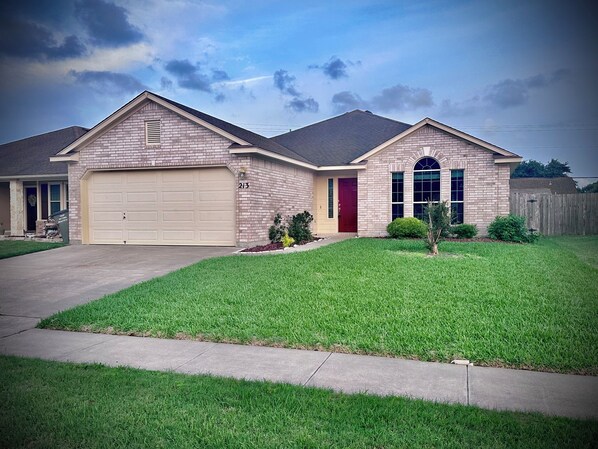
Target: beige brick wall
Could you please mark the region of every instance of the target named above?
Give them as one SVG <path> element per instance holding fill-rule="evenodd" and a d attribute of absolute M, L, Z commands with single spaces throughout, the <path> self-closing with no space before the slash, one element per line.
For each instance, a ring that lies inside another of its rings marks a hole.
<path fill-rule="evenodd" d="M 231 141 L 208 129 L 198 125 L 151 101 L 80 150 L 79 162 L 69 163 L 70 241 L 82 241 L 82 213 L 81 182 L 87 173 L 104 169 L 168 168 L 219 165 L 226 165 L 237 178 L 241 166 L 248 172 L 245 181 L 249 183 L 249 189 L 237 189 L 237 242 L 242 245 L 266 241 L 268 229 L 276 212 L 289 214 L 311 209 L 313 202 L 313 173 L 308 170 L 249 156 L 238 156 L 229 154 L 228 149 Z M 145 124 L 146 120 L 161 120 L 161 144 L 157 146 L 145 146 Z"/>
<path fill-rule="evenodd" d="M 494 164 L 494 158 L 491 152 L 431 126 L 427 125 L 401 141 L 395 143 L 367 160 L 367 169 L 358 172 L 358 196 L 359 200 L 358 225 L 360 236 L 380 236 L 386 234 L 386 226 L 391 220 L 391 172 L 404 172 L 404 217 L 413 216 L 413 166 L 421 157 L 430 156 L 436 158 L 441 165 L 441 200 L 450 200 L 450 169 L 464 169 L 464 222 L 477 225 L 481 235 L 485 235 L 487 226 L 498 215 L 505 215 L 509 213 L 509 166 L 505 164 Z"/>

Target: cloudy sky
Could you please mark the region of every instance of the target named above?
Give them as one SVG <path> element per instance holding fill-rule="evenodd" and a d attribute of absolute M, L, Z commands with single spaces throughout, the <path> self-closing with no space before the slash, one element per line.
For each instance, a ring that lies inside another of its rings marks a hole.
<path fill-rule="evenodd" d="M 0 139 L 2 143 L 72 125 L 91 127 L 146 89 L 270 137 L 357 108 L 412 124 L 428 116 L 524 156 L 546 162 L 552 157 L 569 162 L 575 176 L 598 176 L 598 49 L 597 24 L 586 3 L 573 1 L 395 1 L 343 0 L 335 1 L 121 0 L 4 0 L 0 8 Z"/>

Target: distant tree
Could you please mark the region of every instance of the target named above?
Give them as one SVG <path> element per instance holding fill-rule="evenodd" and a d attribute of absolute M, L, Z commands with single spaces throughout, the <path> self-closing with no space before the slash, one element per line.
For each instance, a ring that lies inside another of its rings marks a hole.
<path fill-rule="evenodd" d="M 583 193 L 598 193 L 598 181 L 595 182 L 590 184 L 589 184 L 579 190 Z"/>
<path fill-rule="evenodd" d="M 566 174 L 572 172 L 567 162 L 563 163 L 555 159 L 551 159 L 551 161 L 546 165 L 540 162 L 533 160 L 523 161 L 515 170 L 511 176 L 513 178 L 528 178 L 533 177 L 548 178 L 563 177 L 568 175 Z"/>
<path fill-rule="evenodd" d="M 568 165 L 568 162 L 562 163 L 555 159 L 551 159 L 549 163 L 545 167 L 546 173 L 546 177 L 552 178 L 557 177 L 562 177 L 567 176 L 567 173 L 571 173 L 571 169 Z"/>

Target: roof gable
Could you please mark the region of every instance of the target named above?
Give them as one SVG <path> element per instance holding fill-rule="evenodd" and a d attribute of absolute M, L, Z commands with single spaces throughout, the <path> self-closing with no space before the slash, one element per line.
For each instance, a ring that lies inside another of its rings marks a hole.
<path fill-rule="evenodd" d="M 50 175 L 67 175 L 66 163 L 55 164 L 50 162 L 50 157 L 86 133 L 88 129 L 77 126 L 65 128 L 0 145 L 0 176 L 5 177 L 15 176 Z"/>
<path fill-rule="evenodd" d="M 462 139 L 494 153 L 503 158 L 505 162 L 518 162 L 522 159 L 516 154 L 482 140 L 463 132 L 449 126 L 436 121 L 430 118 L 426 118 L 397 135 L 384 142 L 367 152 L 352 160 L 351 163 L 358 163 L 363 161 L 386 148 L 390 145 L 405 138 L 426 125 L 432 126 L 454 136 Z M 510 158 L 517 159 L 519 160 L 510 160 Z"/>
<path fill-rule="evenodd" d="M 200 125 L 205 127 L 230 140 L 233 148 L 254 146 L 286 157 L 308 163 L 310 162 L 298 154 L 269 139 L 220 119 L 147 91 L 145 91 L 92 128 L 89 133 L 73 142 L 57 154 L 56 160 L 60 160 L 62 156 L 67 156 L 76 151 L 82 146 L 88 144 L 116 124 L 120 122 L 133 113 L 149 101 L 152 101 Z"/>

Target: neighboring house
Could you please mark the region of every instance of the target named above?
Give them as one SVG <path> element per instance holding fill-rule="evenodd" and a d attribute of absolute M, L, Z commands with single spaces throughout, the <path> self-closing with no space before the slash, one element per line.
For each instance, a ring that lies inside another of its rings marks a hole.
<path fill-rule="evenodd" d="M 74 126 L 0 145 L 0 228 L 14 236 L 23 236 L 25 232 L 35 232 L 37 219 L 47 219 L 49 215 L 68 207 L 68 190 L 67 186 L 68 172 L 67 163 L 51 163 L 49 158 L 87 132 L 85 128 Z"/>
<path fill-rule="evenodd" d="M 315 233 L 355 232 L 362 237 L 386 235 L 386 226 L 395 216 L 421 216 L 426 199 L 449 200 L 458 220 L 478 225 L 482 232 L 496 216 L 509 214 L 509 179 L 511 171 L 522 159 L 517 155 L 428 118 L 412 126 L 362 111 L 354 111 L 272 138 L 267 138 L 149 92 L 144 92 L 66 147 L 50 160 L 68 164 L 71 240 L 85 243 L 173 245 L 246 245 L 267 241 L 269 228 L 276 212 L 286 215 L 308 210 L 315 215 L 313 227 Z"/>
<path fill-rule="evenodd" d="M 510 180 L 510 188 L 512 193 L 521 193 L 542 194 L 546 193 L 551 194 L 562 194 L 577 193 L 575 181 L 571 178 L 567 176 L 552 178 L 514 178 Z"/>

